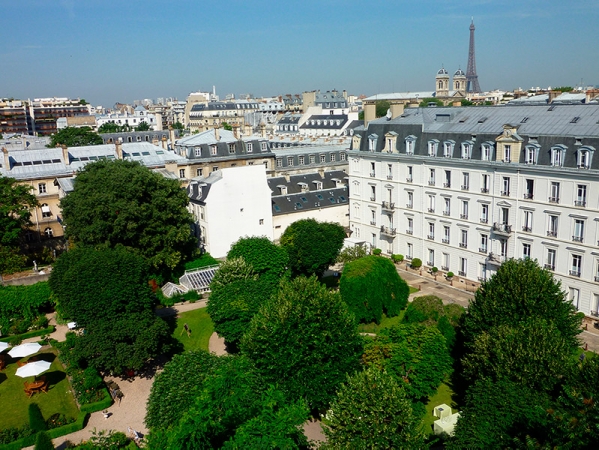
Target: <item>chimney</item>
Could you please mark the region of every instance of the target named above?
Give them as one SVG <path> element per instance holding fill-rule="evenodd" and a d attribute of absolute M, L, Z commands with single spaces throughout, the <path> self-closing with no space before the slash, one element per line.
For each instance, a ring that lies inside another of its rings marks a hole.
<path fill-rule="evenodd" d="M 169 134 L 171 149 L 175 150 L 174 149 L 175 143 L 175 135 L 174 130 L 171 125 L 170 127 L 169 125 Z"/>
<path fill-rule="evenodd" d="M 550 90 L 549 93 L 548 103 L 552 103 L 555 98 L 562 94 L 562 91 Z"/>
<path fill-rule="evenodd" d="M 214 126 L 214 131 L 215 139 L 216 141 L 220 141 L 219 127 L 218 126 Z"/>
<path fill-rule="evenodd" d="M 122 161 L 123 157 L 122 142 L 118 140 L 115 143 L 116 158 Z"/>
<path fill-rule="evenodd" d="M 63 144 L 61 147 L 62 151 L 62 158 L 65 165 L 70 165 L 70 159 L 69 155 L 68 148 L 67 146 Z"/>
<path fill-rule="evenodd" d="M 166 136 L 163 136 L 162 139 L 162 148 L 165 150 L 167 150 L 167 140 Z"/>
<path fill-rule="evenodd" d="M 264 122 L 261 122 L 259 126 L 260 132 L 260 134 L 262 138 L 266 138 L 266 124 L 265 126 Z"/>
<path fill-rule="evenodd" d="M 391 111 L 391 119 L 395 119 L 397 117 L 401 116 L 404 112 L 404 104 L 402 103 L 391 103 L 390 107 Z"/>
<path fill-rule="evenodd" d="M 235 140 L 240 138 L 239 134 L 239 130 L 240 126 L 239 124 L 233 124 L 232 127 Z"/>
<path fill-rule="evenodd" d="M 585 103 L 588 103 L 594 99 L 599 95 L 599 89 L 590 89 L 586 91 L 586 98 Z"/>
<path fill-rule="evenodd" d="M 347 91 L 344 89 L 342 92 L 342 96 L 346 99 L 347 99 Z"/>
<path fill-rule="evenodd" d="M 3 146 L 2 151 L 4 155 L 4 167 L 6 171 L 10 171 L 11 170 L 9 154 L 8 155 L 8 151 L 5 146 L 4 148 Z"/>

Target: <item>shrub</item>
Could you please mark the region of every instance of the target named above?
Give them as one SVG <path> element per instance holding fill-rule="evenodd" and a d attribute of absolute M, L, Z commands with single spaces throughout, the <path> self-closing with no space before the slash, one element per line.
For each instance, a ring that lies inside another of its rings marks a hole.
<path fill-rule="evenodd" d="M 449 278 L 453 278 L 454 274 L 453 272 L 449 271 L 450 272 L 447 272 L 446 276 L 449 280 Z"/>
<path fill-rule="evenodd" d="M 10 338 L 9 343 L 12 347 L 20 345 L 23 339 L 22 338 L 20 335 L 18 335 Z"/>
<path fill-rule="evenodd" d="M 49 430 L 64 426 L 69 424 L 75 422 L 75 418 L 65 416 L 64 414 L 56 413 L 46 420 L 46 426 L 47 430 Z"/>
<path fill-rule="evenodd" d="M 35 284 L 27 286 L 0 286 L 0 330 L 5 334 L 9 334 L 9 330 L 14 323 L 15 320 L 20 321 L 22 320 L 27 323 L 19 326 L 23 327 L 12 334 L 20 334 L 26 332 L 33 322 L 40 314 L 40 310 L 50 304 L 50 290 L 47 282 L 40 282 Z"/>
<path fill-rule="evenodd" d="M 438 321 L 439 317 L 444 316 L 444 308 L 441 298 L 430 295 L 428 296 L 423 296 L 415 298 L 408 306 L 403 319 L 405 323 L 425 323 L 429 325 Z"/>
<path fill-rule="evenodd" d="M 204 254 L 197 258 L 191 261 L 185 263 L 185 270 L 191 270 L 220 264 L 218 260 L 217 260 L 208 253 L 204 253 Z"/>
<path fill-rule="evenodd" d="M 52 450 L 55 448 L 49 435 L 44 431 L 38 433 L 36 437 L 34 450 Z"/>
<path fill-rule="evenodd" d="M 372 254 L 377 256 L 381 254 L 382 252 L 382 250 L 380 248 L 376 248 L 372 250 Z"/>
<path fill-rule="evenodd" d="M 404 259 L 404 255 L 400 254 L 392 254 L 391 257 L 393 261 L 397 263 L 401 263 Z"/>
<path fill-rule="evenodd" d="M 44 315 L 40 315 L 33 323 L 34 330 L 35 329 L 43 329 L 47 328 L 49 323 L 49 319 Z"/>
<path fill-rule="evenodd" d="M 390 317 L 398 315 L 400 310 L 406 306 L 409 293 L 409 288 L 407 284 L 399 275 L 394 265 L 390 260 L 373 256 L 369 256 L 349 263 L 345 265 L 340 281 L 340 291 L 342 298 L 359 321 L 380 323 L 383 311 Z"/>
<path fill-rule="evenodd" d="M 422 262 L 421 259 L 417 258 L 414 258 L 411 263 L 412 268 L 414 269 L 418 269 L 422 266 Z"/>
<path fill-rule="evenodd" d="M 25 438 L 33 434 L 33 432 L 28 424 L 23 427 L 19 428 L 15 427 L 0 429 L 0 445 L 8 444 L 14 441 Z"/>
<path fill-rule="evenodd" d="M 45 420 L 44 420 L 43 416 L 39 407 L 36 403 L 31 403 L 28 408 L 29 420 L 29 426 L 33 432 L 44 431 L 47 429 Z"/>
<path fill-rule="evenodd" d="M 436 267 L 432 267 L 431 271 L 434 275 L 435 274 L 438 272 L 438 268 Z"/>

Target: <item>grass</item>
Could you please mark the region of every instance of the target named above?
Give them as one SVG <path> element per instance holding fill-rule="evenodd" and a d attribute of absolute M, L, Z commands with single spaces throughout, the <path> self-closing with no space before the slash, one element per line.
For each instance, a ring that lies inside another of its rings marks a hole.
<path fill-rule="evenodd" d="M 453 400 L 453 391 L 449 385 L 443 382 L 438 389 L 436 394 L 430 397 L 426 407 L 426 414 L 423 421 L 425 429 L 428 434 L 433 434 L 433 424 L 437 417 L 433 416 L 433 408 L 444 403 L 452 408 L 452 413 L 458 412 L 458 407 Z"/>
<path fill-rule="evenodd" d="M 48 419 L 52 414 L 59 413 L 76 419 L 79 412 L 63 368 L 59 362 L 53 349 L 48 349 L 39 354 L 40 358 L 52 362 L 51 368 L 43 374 L 49 382 L 50 387 L 47 393 L 42 392 L 35 394 L 29 399 L 24 392 L 24 381 L 32 382 L 34 377 L 22 378 L 15 375 L 17 368 L 16 359 L 0 373 L 0 395 L 2 407 L 0 409 L 0 428 L 21 427 L 28 424 L 28 408 L 30 403 L 37 403 L 41 409 L 44 419 Z"/>
<path fill-rule="evenodd" d="M 401 310 L 399 315 L 394 317 L 387 317 L 384 313 L 380 324 L 373 323 L 363 324 L 359 324 L 358 331 L 362 333 L 371 333 L 378 334 L 382 329 L 391 327 L 399 324 L 402 320 L 405 313 L 405 309 Z"/>
<path fill-rule="evenodd" d="M 173 333 L 173 337 L 181 343 L 185 351 L 192 350 L 204 350 L 208 351 L 209 340 L 214 330 L 212 321 L 205 308 L 194 310 L 180 314 L 177 318 L 170 318 L 166 320 L 176 320 L 176 327 Z M 191 332 L 189 338 L 184 329 L 184 324 L 187 324 Z"/>
<path fill-rule="evenodd" d="M 409 286 L 409 293 L 410 295 L 414 293 L 419 292 L 419 289 L 415 287 L 411 286 Z"/>

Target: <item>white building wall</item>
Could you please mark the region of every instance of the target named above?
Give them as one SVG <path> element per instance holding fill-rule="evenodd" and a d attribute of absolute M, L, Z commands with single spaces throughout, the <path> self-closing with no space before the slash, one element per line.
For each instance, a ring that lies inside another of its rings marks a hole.
<path fill-rule="evenodd" d="M 320 222 L 332 222 L 337 223 L 345 227 L 349 226 L 349 214 L 347 204 L 340 204 L 340 205 L 308 211 L 304 211 L 281 215 L 273 216 L 273 236 L 275 241 L 278 241 L 288 226 L 294 222 L 304 219 L 314 219 Z"/>

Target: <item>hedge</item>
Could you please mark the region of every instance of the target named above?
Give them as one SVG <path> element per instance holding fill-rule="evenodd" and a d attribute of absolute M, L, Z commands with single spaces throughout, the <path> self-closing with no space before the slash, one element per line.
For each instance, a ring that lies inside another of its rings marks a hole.
<path fill-rule="evenodd" d="M 101 390 L 104 391 L 104 398 L 98 402 L 81 405 L 80 412 L 91 413 L 103 410 L 111 406 L 112 404 L 112 398 L 106 388 L 102 388 Z"/>
<path fill-rule="evenodd" d="M 4 327 L 9 327 L 10 319 L 21 319 L 34 320 L 39 314 L 40 309 L 50 303 L 50 297 L 51 293 L 47 282 L 40 282 L 35 284 L 27 286 L 0 286 L 0 324 Z"/>
<path fill-rule="evenodd" d="M 52 325 L 46 328 L 38 330 L 34 330 L 18 335 L 11 335 L 0 338 L 0 342 L 8 342 L 16 338 L 20 338 L 22 340 L 34 337 L 50 334 L 55 331 L 55 327 Z"/>

